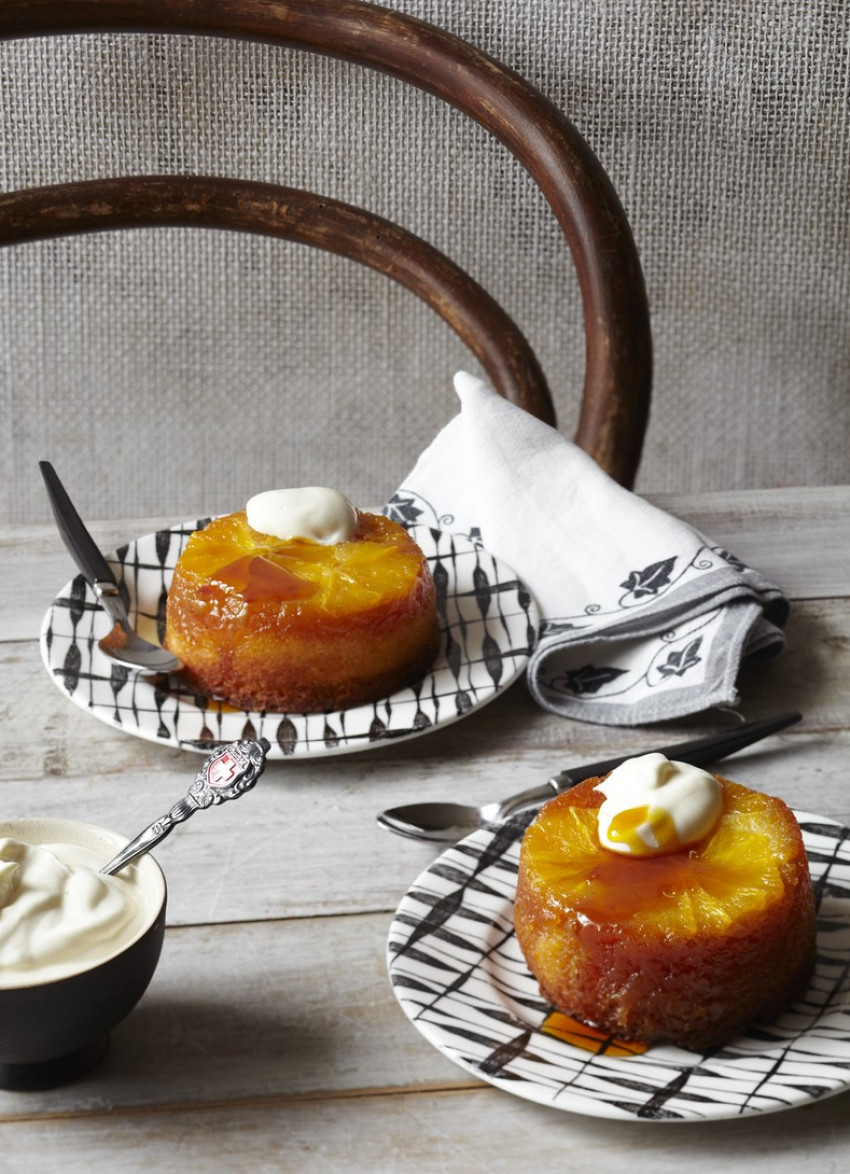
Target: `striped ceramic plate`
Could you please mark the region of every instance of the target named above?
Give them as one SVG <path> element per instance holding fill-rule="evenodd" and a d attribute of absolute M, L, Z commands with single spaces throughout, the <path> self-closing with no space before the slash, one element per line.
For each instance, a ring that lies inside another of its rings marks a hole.
<path fill-rule="evenodd" d="M 520 843 L 527 819 L 517 819 L 495 832 L 478 831 L 441 855 L 419 878 L 405 896 L 392 923 L 388 945 L 389 974 L 396 996 L 418 1030 L 449 1058 L 492 1085 L 532 1101 L 583 1114 L 613 1118 L 661 1121 L 701 1121 L 775 1112 L 833 1095 L 850 1087 L 850 830 L 825 818 L 798 812 L 818 901 L 817 963 L 809 990 L 775 1022 L 756 1025 L 724 1047 L 699 1054 L 672 1047 L 655 1047 L 641 1051 L 567 1019 L 544 1002 L 518 948 L 513 929 L 513 907 Z"/>

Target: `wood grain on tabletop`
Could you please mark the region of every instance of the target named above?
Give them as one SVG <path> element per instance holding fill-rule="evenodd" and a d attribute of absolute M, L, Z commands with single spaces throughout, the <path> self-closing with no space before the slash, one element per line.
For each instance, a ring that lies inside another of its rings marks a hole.
<path fill-rule="evenodd" d="M 394 1000 L 386 975 L 385 950 L 392 909 L 433 850 L 375 831 L 373 847 L 356 832 L 346 836 L 337 810 L 306 841 L 247 852 L 238 850 L 251 829 L 238 829 L 225 837 L 235 852 L 222 868 L 216 814 L 210 815 L 210 840 L 195 841 L 188 833 L 204 819 L 203 813 L 177 832 L 156 852 L 169 880 L 169 900 L 181 902 L 194 923 L 178 927 L 171 917 L 161 961 L 150 990 L 137 1009 L 114 1033 L 109 1059 L 84 1080 L 29 1100 L 0 1092 L 0 1121 L 26 1116 L 98 1113 L 108 1109 L 239 1103 L 265 1098 L 281 1100 L 373 1095 L 392 1089 L 429 1093 L 478 1084 L 414 1032 Z M 386 908 L 379 912 L 356 913 L 363 901 L 359 886 L 369 884 L 369 873 L 380 874 Z M 272 791 L 263 805 L 264 823 L 284 825 L 282 793 Z M 787 759 L 797 759 L 798 745 L 763 753 L 762 766 L 771 774 Z M 303 910 L 312 903 L 326 909 L 336 901 L 336 916 L 306 916 Z M 290 815 L 293 827 L 298 829 L 302 814 L 297 805 Z M 819 775 L 810 763 L 803 776 Z"/>
<path fill-rule="evenodd" d="M 168 866 L 172 889 L 171 917 L 175 923 L 248 917 L 293 916 L 390 908 L 412 876 L 434 856 L 433 848 L 398 840 L 377 828 L 373 817 L 382 808 L 425 796 L 481 802 L 524 788 L 564 767 L 617 752 L 639 751 L 702 732 L 717 716 L 635 729 L 615 729 L 570 721 L 539 711 L 520 682 L 480 711 L 423 738 L 387 745 L 356 755 L 270 763 L 259 789 L 236 803 L 196 816 L 157 850 Z M 43 671 L 35 641 L 0 645 L 6 754 L 0 760 L 0 784 L 17 813 L 67 814 L 69 803 L 89 818 L 130 833 L 149 823 L 183 793 L 200 761 L 197 755 L 128 737 L 71 704 Z M 744 669 L 740 712 L 751 718 L 797 707 L 806 715 L 802 724 L 735 757 L 735 777 L 786 797 L 793 805 L 850 822 L 850 790 L 829 784 L 841 777 L 850 731 L 850 611 L 843 602 L 811 600 L 795 604 L 789 625 L 787 651 L 776 660 Z M 269 870 L 281 883 L 272 887 L 259 877 L 236 886 L 218 884 L 205 887 L 201 901 L 192 879 L 215 858 L 222 870 L 232 868 L 238 842 L 248 829 L 263 878 Z M 346 862 L 346 875 L 327 865 L 340 852 Z M 280 852 L 279 828 L 287 829 L 286 854 Z"/>
<path fill-rule="evenodd" d="M 833 486 L 685 495 L 656 495 L 651 500 L 661 508 L 682 519 L 774 581 L 793 599 L 846 597 L 850 588 L 850 486 Z"/>
<path fill-rule="evenodd" d="M 0 1091 L 0 1123 L 27 1114 L 97 1113 L 106 1109 L 247 1102 L 268 1096 L 289 1099 L 370 1094 L 391 1088 L 432 1090 L 473 1086 L 479 1082 L 444 1057 L 412 1029 L 393 996 L 386 973 L 385 955 L 388 916 L 368 915 L 169 929 L 160 962 L 149 990 L 132 1014 L 114 1030 L 107 1059 L 83 1080 L 27 1098 Z"/>
<path fill-rule="evenodd" d="M 541 781 L 573 757 L 534 748 L 482 757 L 473 745 L 467 755 L 422 753 L 412 741 L 404 754 L 401 747 L 319 762 L 271 763 L 257 788 L 237 802 L 194 816 L 155 849 L 169 880 L 169 924 L 175 925 L 393 910 L 412 880 L 437 855 L 437 847 L 397 838 L 376 826 L 375 815 L 384 808 L 426 797 L 484 801 Z M 27 779 L 5 770 L 1 788 L 7 814 L 75 814 L 131 835 L 163 813 L 184 791 L 200 760 L 190 754 L 173 754 L 155 746 L 140 748 L 158 771 L 131 764 L 115 773 L 107 756 L 115 735 L 80 710 L 82 747 L 78 774 Z M 729 760 L 725 768 L 734 779 L 780 795 L 799 808 L 841 820 L 850 821 L 850 798 L 844 785 L 850 733 L 785 731 L 761 747 L 752 747 Z M 157 751 L 170 761 L 167 769 L 155 762 Z M 244 867 L 245 842 L 250 842 L 250 867 Z M 509 714 L 510 698 L 493 703 Z"/>
<path fill-rule="evenodd" d="M 835 1112 L 837 1101 L 826 1101 L 789 1113 L 720 1123 L 676 1125 L 645 1122 L 614 1122 L 552 1111 L 479 1084 L 474 1090 L 382 1095 L 276 1103 L 271 1101 L 160 1112 L 106 1113 L 59 1121 L 48 1119 L 3 1124 L 8 1174 L 73 1174 L 108 1169 L 97 1157 L 111 1154 L 122 1174 L 186 1174 L 187 1169 L 297 1171 L 312 1174 L 544 1174 L 621 1174 L 624 1167 L 638 1174 L 688 1170 L 688 1174 L 717 1174 L 718 1169 L 756 1174 L 843 1174 L 847 1169 L 850 1115 Z"/>
<path fill-rule="evenodd" d="M 408 1024 L 387 983 L 384 956 L 390 917 L 405 890 L 438 849 L 391 836 L 373 823 L 380 808 L 426 796 L 481 801 L 520 789 L 571 763 L 695 735 L 717 724 L 717 714 L 633 730 L 587 726 L 540 712 L 519 682 L 482 710 L 425 737 L 349 756 L 272 763 L 252 795 L 186 822 L 156 850 L 169 884 L 169 928 L 162 960 L 147 996 L 117 1030 L 106 1062 L 79 1083 L 31 1097 L 0 1092 L 6 1170 L 43 1170 L 91 1168 L 92 1155 L 121 1154 L 121 1170 L 178 1170 L 205 1157 L 211 1169 L 290 1158 L 306 1169 L 393 1170 L 524 1168 L 532 1136 L 540 1169 L 619 1171 L 625 1144 L 636 1170 L 679 1168 L 686 1137 L 689 1170 L 701 1174 L 746 1148 L 748 1174 L 794 1168 L 796 1174 L 840 1168 L 850 1135 L 846 1096 L 775 1117 L 677 1129 L 643 1123 L 619 1122 L 614 1146 L 610 1123 L 546 1110 L 486 1088 L 435 1050 Z M 67 556 L 50 552 L 56 537 L 45 527 L 10 547 L 14 606 L 0 621 L 0 669 L 5 755 L 0 758 L 0 795 L 14 813 L 73 814 L 133 833 L 182 795 L 200 756 L 128 737 L 70 704 L 42 669 L 36 636 L 43 608 L 68 575 Z M 731 776 L 784 797 L 795 806 L 850 822 L 850 792 L 845 784 L 850 735 L 850 610 L 847 606 L 846 548 L 835 542 L 815 557 L 824 534 L 810 525 L 800 531 L 810 562 L 796 554 L 794 604 L 784 656 L 742 673 L 740 713 L 752 718 L 790 707 L 804 710 L 804 723 L 736 756 Z M 746 513 L 757 537 L 768 522 L 782 531 L 797 492 L 747 514 L 753 495 L 723 495 L 712 516 L 740 533 L 735 552 L 745 559 Z M 821 518 L 848 502 L 848 493 L 817 492 Z M 118 542 L 127 530 L 111 522 L 105 529 Z M 698 525 L 709 530 L 702 496 Z"/>

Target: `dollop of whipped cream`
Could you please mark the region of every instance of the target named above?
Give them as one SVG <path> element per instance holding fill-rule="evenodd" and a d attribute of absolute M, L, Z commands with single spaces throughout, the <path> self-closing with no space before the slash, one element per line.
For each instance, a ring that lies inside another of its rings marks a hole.
<path fill-rule="evenodd" d="M 248 500 L 246 508 L 248 525 L 254 530 L 284 541 L 295 538 L 303 538 L 327 545 L 352 540 L 357 524 L 357 511 L 348 498 L 335 489 L 313 486 L 272 490 L 259 493 Z"/>
<path fill-rule="evenodd" d="M 708 772 L 688 764 L 668 760 L 662 753 L 653 753 L 626 760 L 595 788 L 606 796 L 598 812 L 598 832 L 601 846 L 614 852 L 639 856 L 650 856 L 673 852 L 698 842 L 712 831 L 722 812 L 722 789 L 717 779 Z"/>
<path fill-rule="evenodd" d="M 130 881 L 117 876 L 103 876 L 96 871 L 103 862 L 88 849 L 68 844 L 31 845 L 6 837 L 0 838 L 0 989 L 54 980 L 87 969 L 111 956 L 136 937 L 146 922 L 145 904 L 140 893 Z"/>

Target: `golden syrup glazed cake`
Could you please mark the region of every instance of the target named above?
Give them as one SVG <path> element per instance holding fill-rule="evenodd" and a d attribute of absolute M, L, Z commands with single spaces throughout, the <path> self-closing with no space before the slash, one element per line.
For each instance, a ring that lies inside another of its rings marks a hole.
<path fill-rule="evenodd" d="M 414 682 L 427 671 L 439 648 L 435 588 L 426 557 L 404 528 L 386 517 L 357 510 L 352 535 L 343 541 L 322 542 L 300 537 L 281 539 L 250 527 L 246 510 L 216 519 L 191 536 L 175 568 L 167 600 L 165 645 L 184 662 L 183 677 L 192 688 L 242 709 L 304 713 L 343 709 L 372 701 Z"/>
<path fill-rule="evenodd" d="M 625 1040 L 672 1044 L 699 1051 L 726 1042 L 754 1019 L 774 1019 L 806 986 L 814 965 L 815 905 L 802 834 L 791 810 L 780 800 L 714 775 L 722 789 L 722 809 L 714 829 L 702 841 L 683 850 L 635 858 L 610 852 L 599 842 L 598 812 L 605 798 L 593 777 L 547 803 L 526 831 L 521 847 L 514 917 L 517 941 L 545 999 L 558 1010 Z"/>

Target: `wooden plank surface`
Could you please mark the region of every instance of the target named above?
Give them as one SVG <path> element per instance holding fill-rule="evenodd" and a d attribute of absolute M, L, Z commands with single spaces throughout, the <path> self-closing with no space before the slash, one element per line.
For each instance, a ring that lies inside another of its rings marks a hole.
<path fill-rule="evenodd" d="M 715 1171 L 718 1167 L 785 1174 L 847 1169 L 850 1094 L 774 1117 L 703 1126 L 601 1121 L 541 1108 L 488 1088 L 443 1057 L 412 1028 L 397 1005 L 386 976 L 385 943 L 392 913 L 404 892 L 439 850 L 391 836 L 373 822 L 381 808 L 423 797 L 486 801 L 540 781 L 558 769 L 615 752 L 634 752 L 789 707 L 804 711 L 803 723 L 727 762 L 729 776 L 784 797 L 795 806 L 850 823 L 850 590 L 850 488 L 670 497 L 662 504 L 777 580 L 793 599 L 787 650 L 778 660 L 744 669 L 737 712 L 705 714 L 651 728 L 613 729 L 560 719 L 538 710 L 520 682 L 478 713 L 419 739 L 347 756 L 272 763 L 255 791 L 237 802 L 193 817 L 156 850 L 169 884 L 168 929 L 161 963 L 143 1003 L 117 1030 L 106 1062 L 81 1082 L 40 1094 L 0 1093 L 1 1171 L 233 1169 L 415 1171 L 620 1170 L 625 1159 L 636 1172 Z M 70 704 L 42 668 L 36 639 L 43 612 L 72 569 L 51 525 L 0 530 L 5 590 L 0 616 L 0 705 L 6 754 L 0 756 L 0 794 L 6 814 L 76 815 L 132 834 L 165 810 L 187 787 L 200 757 L 129 737 Z M 118 520 L 93 528 L 106 548 L 157 526 Z"/>
<path fill-rule="evenodd" d="M 473 757 L 539 752 L 542 772 L 547 775 L 571 762 L 597 758 L 614 749 L 641 750 L 662 740 L 673 741 L 738 721 L 788 709 L 802 710 L 807 731 L 843 729 L 850 719 L 850 610 L 844 601 L 814 600 L 795 604 L 787 630 L 787 649 L 778 659 L 745 667 L 739 681 L 740 701 L 733 711 L 702 714 L 649 727 L 612 728 L 569 720 L 538 710 L 521 681 L 478 712 L 416 740 L 394 742 L 350 756 L 290 760 L 275 767 L 275 777 L 296 779 L 312 771 L 321 776 L 381 769 L 381 763 L 408 762 L 424 773 L 433 772 L 446 757 L 462 760 L 464 768 L 474 769 Z M 80 778 L 93 770 L 125 779 L 128 771 L 143 771 L 149 787 L 161 773 L 196 770 L 200 760 L 190 752 L 151 743 L 127 735 L 72 704 L 43 670 L 34 642 L 0 643 L 0 672 L 3 682 L 2 711 L 10 753 L 0 764 L 0 778 Z"/>
<path fill-rule="evenodd" d="M 850 1113 L 843 1097 L 777 1116 L 709 1124 L 672 1125 L 647 1122 L 613 1122 L 552 1111 L 482 1086 L 472 1090 L 389 1094 L 328 1100 L 278 1101 L 272 1098 L 236 1105 L 189 1106 L 178 1111 L 117 1113 L 105 1105 L 100 1113 L 66 1120 L 48 1119 L 3 1124 L 4 1174 L 106 1174 L 119 1168 L 122 1174 L 186 1174 L 186 1170 L 289 1172 L 301 1174 L 574 1174 L 622 1174 L 622 1170 L 702 1174 L 736 1170 L 750 1174 L 845 1174 L 850 1143 Z"/>
<path fill-rule="evenodd" d="M 541 781 L 563 767 L 613 752 L 640 752 L 700 731 L 706 719 L 632 730 L 598 727 L 554 717 L 536 709 L 521 682 L 477 714 L 425 737 L 348 756 L 271 763 L 257 788 L 239 801 L 193 817 L 157 849 L 171 885 L 170 919 L 173 924 L 364 911 L 392 908 L 408 884 L 434 855 L 433 849 L 390 836 L 375 825 L 375 815 L 385 807 L 425 797 L 484 802 Z M 7 814 L 77 815 L 130 834 L 147 825 L 184 793 L 201 758 L 129 737 L 73 707 L 26 653 L 27 645 L 0 645 L 0 675 L 16 685 L 3 707 L 5 754 L 0 761 L 0 789 Z M 850 608 L 841 602 L 810 601 L 796 607 L 784 657 L 745 672 L 740 711 L 749 717 L 798 707 L 806 713 L 802 724 L 737 756 L 727 768 L 734 778 L 779 794 L 797 806 L 850 823 L 850 787 L 843 785 L 850 725 Z M 250 842 L 251 868 L 240 870 L 240 858 Z"/>
<path fill-rule="evenodd" d="M 394 1087 L 414 1089 L 468 1086 L 480 1083 L 450 1062 L 413 1031 L 395 1000 L 386 975 L 385 953 L 389 914 L 224 924 L 168 931 L 161 960 L 150 988 L 132 1015 L 115 1030 L 107 1059 L 84 1080 L 33 1096 L 0 1091 L 0 1120 L 134 1108 L 237 1103 L 268 1097 L 291 1099 L 370 1093 Z"/>
<path fill-rule="evenodd" d="M 377 826 L 374 816 L 385 807 L 426 797 L 481 801 L 507 794 L 551 774 L 552 756 L 537 750 L 457 761 L 453 756 L 416 761 L 412 748 L 409 758 L 372 759 L 370 763 L 340 760 L 320 767 L 272 764 L 256 789 L 236 802 L 198 815 L 174 831 L 154 852 L 166 872 L 169 885 L 169 925 L 393 910 L 408 886 L 436 855 L 437 848 L 393 836 Z M 75 815 L 131 835 L 163 813 L 186 788 L 190 777 L 184 771 L 164 772 L 149 780 L 142 774 L 109 775 L 96 772 L 97 752 L 92 751 L 92 773 L 72 779 L 5 780 L 0 791 L 6 815 Z M 738 781 L 778 794 L 797 807 L 850 823 L 850 790 L 844 782 L 850 757 L 850 733 L 799 731 L 782 734 L 729 760 L 724 769 Z"/>
<path fill-rule="evenodd" d="M 685 521 L 773 580 L 791 598 L 846 597 L 850 581 L 850 489 L 845 486 L 833 486 L 728 492 L 694 495 L 659 495 L 652 498 L 653 503 Z"/>

